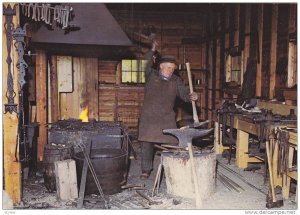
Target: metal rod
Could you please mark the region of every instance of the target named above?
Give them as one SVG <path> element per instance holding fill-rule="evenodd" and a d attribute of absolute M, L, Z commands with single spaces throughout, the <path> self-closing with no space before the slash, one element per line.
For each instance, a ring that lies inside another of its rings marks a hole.
<path fill-rule="evenodd" d="M 228 185 L 230 187 L 236 191 L 236 192 L 240 193 L 240 191 L 235 187 L 227 180 L 221 175 L 220 174 L 218 175 L 222 180 L 223 178 L 224 182 L 226 182 Z"/>
<path fill-rule="evenodd" d="M 224 179 L 222 179 L 219 177 L 216 178 L 230 191 L 231 191 L 231 190 L 228 185 L 224 182 Z"/>
<path fill-rule="evenodd" d="M 77 145 L 79 146 L 82 151 L 83 154 L 86 160 L 93 177 L 96 185 L 98 189 L 100 195 L 104 201 L 105 202 L 105 206 L 108 210 L 109 206 L 104 196 L 104 194 L 99 181 L 96 174 L 94 169 L 93 166 L 93 165 L 89 157 L 85 152 L 85 146 L 79 143 Z"/>
<path fill-rule="evenodd" d="M 265 195 L 267 195 L 265 192 L 255 186 L 244 179 L 243 176 L 242 176 L 238 173 L 233 170 L 229 169 L 231 168 L 226 167 L 222 164 L 219 162 L 218 163 L 219 165 L 230 172 L 237 175 L 239 178 L 240 179 L 248 185 L 253 188 Z"/>
<path fill-rule="evenodd" d="M 232 189 L 234 189 L 238 192 L 240 193 L 240 191 L 235 189 L 236 188 L 238 188 L 244 191 L 245 191 L 241 186 L 236 183 L 236 182 L 229 178 L 225 175 L 221 173 L 217 173 L 219 174 L 217 175 L 221 177 L 225 179 L 223 180 L 225 180 L 231 185 L 235 188 Z"/>

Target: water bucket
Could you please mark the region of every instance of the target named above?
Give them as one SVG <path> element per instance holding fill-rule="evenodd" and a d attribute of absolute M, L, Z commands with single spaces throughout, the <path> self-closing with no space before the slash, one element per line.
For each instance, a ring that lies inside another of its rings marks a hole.
<path fill-rule="evenodd" d="M 71 159 L 73 155 L 73 147 L 68 145 L 60 145 L 62 144 L 56 145 L 48 144 L 44 146 L 43 163 L 43 171 L 44 183 L 46 187 L 49 192 L 54 192 L 56 189 L 56 179 L 54 162 L 69 159 Z"/>
<path fill-rule="evenodd" d="M 122 149 L 110 148 L 100 148 L 98 149 L 93 149 L 91 152 L 90 158 L 94 168 L 101 187 L 105 195 L 110 195 L 115 194 L 121 192 L 121 186 L 125 184 L 126 182 L 128 158 L 127 151 Z M 87 173 L 85 194 L 99 194 L 99 192 L 89 168 Z M 80 152 L 75 154 L 74 158 L 76 162 L 78 185 L 80 185 L 82 171 L 84 160 L 84 156 L 82 152 Z"/>

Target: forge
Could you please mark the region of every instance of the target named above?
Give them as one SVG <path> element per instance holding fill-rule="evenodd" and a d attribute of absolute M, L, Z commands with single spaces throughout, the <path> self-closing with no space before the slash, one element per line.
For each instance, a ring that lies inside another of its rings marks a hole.
<path fill-rule="evenodd" d="M 128 157 L 129 153 L 128 148 L 128 136 L 124 126 L 120 123 L 102 121 L 90 120 L 86 123 L 76 119 L 70 119 L 66 120 L 61 120 L 51 124 L 48 128 L 48 143 L 45 147 L 44 156 L 44 169 L 44 173 L 45 185 L 48 191 L 52 192 L 56 189 L 55 185 L 54 162 L 60 160 L 64 160 L 66 156 L 59 156 L 64 154 L 62 151 L 72 147 L 72 153 L 68 154 L 67 158 L 73 158 L 76 162 L 76 166 L 78 185 L 80 184 L 84 158 L 83 153 L 81 149 L 88 146 L 91 142 L 90 158 L 103 190 L 105 194 L 114 194 L 121 191 L 121 185 L 126 184 L 128 167 Z M 88 170 L 86 181 L 86 194 L 99 194 L 91 172 Z M 53 156 L 54 152 L 57 156 Z"/>
<path fill-rule="evenodd" d="M 92 141 L 92 150 L 102 148 L 116 148 L 120 149 L 124 143 L 123 136 L 125 129 L 120 123 L 101 121 L 91 120 L 88 122 L 82 122 L 81 120 L 73 119 L 66 120 L 60 120 L 50 125 L 48 129 L 48 141 L 49 143 L 69 145 L 74 146 L 74 153 L 80 152 L 79 144 L 87 145 L 88 141 Z"/>

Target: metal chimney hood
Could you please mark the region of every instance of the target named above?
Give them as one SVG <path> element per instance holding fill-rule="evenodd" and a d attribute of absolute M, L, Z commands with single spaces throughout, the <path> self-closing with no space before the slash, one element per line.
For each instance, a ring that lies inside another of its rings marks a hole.
<path fill-rule="evenodd" d="M 33 34 L 31 42 L 39 44 L 58 44 L 56 45 L 63 44 L 85 45 L 110 46 L 131 46 L 132 43 L 120 26 L 108 10 L 104 4 L 100 3 L 73 3 L 69 4 L 74 8 L 74 15 L 73 21 L 80 29 L 76 31 L 71 31 L 66 34 L 64 30 L 60 28 L 55 26 L 55 22 L 53 25 L 53 30 L 50 30 L 44 25 Z"/>

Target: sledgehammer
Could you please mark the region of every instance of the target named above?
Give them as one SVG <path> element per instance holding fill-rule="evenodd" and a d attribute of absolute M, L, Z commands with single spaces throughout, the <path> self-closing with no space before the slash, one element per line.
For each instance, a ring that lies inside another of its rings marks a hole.
<path fill-rule="evenodd" d="M 206 124 L 210 121 L 208 120 L 207 120 L 203 122 L 199 122 L 198 113 L 197 115 L 196 105 L 195 101 L 191 101 L 192 104 L 193 116 L 194 123 L 190 125 L 189 125 L 185 127 L 194 128 L 201 127 L 201 126 Z M 190 67 L 190 65 L 187 61 L 186 65 L 188 77 L 188 80 L 190 92 L 191 93 L 195 92 L 193 90 L 192 79 Z"/>
<path fill-rule="evenodd" d="M 182 128 L 180 129 L 165 129 L 164 128 L 163 133 L 173 135 L 178 138 L 179 142 L 179 146 L 184 147 L 188 146 L 188 150 L 191 162 L 192 171 L 194 184 L 195 188 L 196 205 L 197 209 L 202 207 L 202 198 L 200 195 L 199 188 L 199 184 L 196 172 L 196 168 L 195 166 L 193 153 L 192 146 L 192 139 L 194 138 L 206 136 L 208 134 L 213 131 L 213 128 L 209 129 L 200 129 L 202 130 L 191 128 Z"/>

